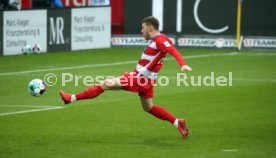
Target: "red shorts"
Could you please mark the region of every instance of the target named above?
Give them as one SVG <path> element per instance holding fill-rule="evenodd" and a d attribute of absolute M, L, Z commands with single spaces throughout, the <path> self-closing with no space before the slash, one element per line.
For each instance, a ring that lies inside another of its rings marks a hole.
<path fill-rule="evenodd" d="M 120 81 L 122 89 L 126 90 L 127 91 L 135 92 L 139 94 L 139 96 L 146 98 L 152 98 L 154 93 L 153 87 L 155 82 L 156 81 L 147 78 L 143 76 L 142 75 L 138 77 L 138 72 L 126 72 L 128 73 L 124 73 L 124 74 L 121 78 L 120 76 Z"/>

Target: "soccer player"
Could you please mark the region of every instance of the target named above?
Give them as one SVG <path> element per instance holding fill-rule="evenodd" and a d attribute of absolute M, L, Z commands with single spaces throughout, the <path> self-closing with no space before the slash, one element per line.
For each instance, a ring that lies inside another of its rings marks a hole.
<path fill-rule="evenodd" d="M 60 91 L 60 95 L 65 104 L 68 104 L 77 101 L 87 99 L 91 99 L 97 97 L 105 91 L 110 90 L 119 90 L 121 89 L 138 93 L 140 97 L 141 104 L 144 110 L 150 114 L 160 119 L 168 121 L 174 125 L 185 139 L 188 137 L 188 130 L 184 119 L 178 119 L 162 107 L 154 104 L 152 100 L 154 94 L 153 89 L 154 82 L 156 81 L 159 70 L 162 68 L 165 56 L 168 53 L 174 57 L 178 63 L 182 71 L 192 71 L 192 68 L 187 65 L 181 55 L 173 45 L 166 35 L 160 33 L 159 28 L 159 21 L 154 17 L 150 16 L 143 19 L 141 23 L 142 25 L 141 32 L 146 40 L 149 40 L 149 44 L 144 51 L 133 72 L 125 73 L 122 77 L 106 80 L 96 85 L 91 87 L 80 93 L 76 94 L 69 94 L 63 91 Z"/>

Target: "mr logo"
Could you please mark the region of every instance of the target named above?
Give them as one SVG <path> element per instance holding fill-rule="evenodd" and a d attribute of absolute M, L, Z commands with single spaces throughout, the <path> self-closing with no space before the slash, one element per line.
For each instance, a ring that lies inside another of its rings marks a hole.
<path fill-rule="evenodd" d="M 65 42 L 63 34 L 64 26 L 64 19 L 61 17 L 51 17 L 49 18 L 50 22 L 50 35 L 49 39 L 50 37 L 49 43 L 50 45 L 57 44 L 64 44 Z"/>

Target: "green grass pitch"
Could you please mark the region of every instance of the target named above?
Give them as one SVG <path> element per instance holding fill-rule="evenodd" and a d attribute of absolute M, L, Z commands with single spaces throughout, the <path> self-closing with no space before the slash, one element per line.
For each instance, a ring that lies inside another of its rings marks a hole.
<path fill-rule="evenodd" d="M 169 86 L 163 87 L 159 86 L 155 87 L 154 103 L 164 107 L 177 117 L 185 117 L 190 131 L 190 136 L 188 140 L 182 139 L 176 128 L 167 122 L 156 119 L 142 110 L 137 94 L 124 91 L 108 91 L 93 100 L 80 101 L 68 106 L 64 106 L 59 97 L 58 93 L 60 89 L 73 93 L 80 92 L 86 88 L 81 79 L 77 82 L 79 86 L 71 82 L 62 87 L 61 82 L 62 73 L 71 73 L 77 76 L 88 76 L 108 75 L 119 76 L 128 71 L 132 71 L 136 64 L 132 62 L 115 65 L 111 63 L 135 61 L 140 58 L 143 48 L 112 48 L 68 53 L 68 52 L 42 54 L 38 55 L 0 57 L 0 158 L 89 158 L 127 157 L 173 158 L 177 157 L 194 158 L 225 158 L 229 157 L 238 158 L 276 158 L 276 51 L 242 51 L 238 53 L 227 55 L 234 50 L 225 50 L 179 49 L 182 55 L 186 56 L 186 62 L 193 68 L 193 72 L 188 72 L 187 76 L 206 76 L 213 72 L 217 75 L 227 76 L 230 71 L 233 75 L 233 85 L 223 87 L 215 86 L 211 87 L 205 86 L 176 86 L 176 73 L 180 72 L 178 64 L 173 60 L 167 60 L 159 74 L 171 77 Z M 41 97 L 32 97 L 27 90 L 27 85 L 29 81 L 35 78 L 43 79 L 44 75 L 51 72 L 57 75 L 58 79 L 56 86 L 48 86 L 45 94 Z M 65 107 L 63 108 L 48 110 L 52 107 Z"/>

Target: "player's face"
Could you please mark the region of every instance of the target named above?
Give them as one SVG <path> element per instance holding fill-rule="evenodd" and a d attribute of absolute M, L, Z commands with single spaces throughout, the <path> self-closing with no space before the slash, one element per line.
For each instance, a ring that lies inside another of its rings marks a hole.
<path fill-rule="evenodd" d="M 150 31 L 149 27 L 146 23 L 142 23 L 142 27 L 141 25 L 142 29 L 141 27 L 141 32 L 146 40 L 150 39 L 149 31 Z"/>

